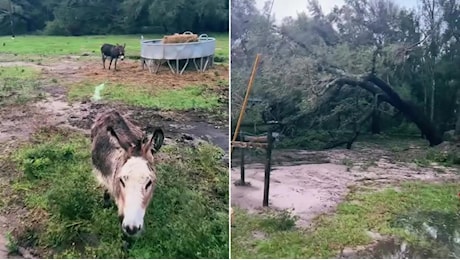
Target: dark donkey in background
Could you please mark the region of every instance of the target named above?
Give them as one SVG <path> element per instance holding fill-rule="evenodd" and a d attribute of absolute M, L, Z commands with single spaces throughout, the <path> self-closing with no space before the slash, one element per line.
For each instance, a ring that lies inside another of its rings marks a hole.
<path fill-rule="evenodd" d="M 117 70 L 117 61 L 119 57 L 122 60 L 124 60 L 125 51 L 126 43 L 122 46 L 118 44 L 114 45 L 106 43 L 102 45 L 101 50 L 103 65 L 104 70 L 105 68 L 105 61 L 107 57 L 110 57 L 109 71 L 111 66 L 113 60 L 115 59 L 115 70 Z"/>

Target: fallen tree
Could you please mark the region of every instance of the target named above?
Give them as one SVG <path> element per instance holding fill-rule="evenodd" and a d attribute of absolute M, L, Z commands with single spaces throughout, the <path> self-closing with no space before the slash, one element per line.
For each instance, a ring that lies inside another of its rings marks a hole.
<path fill-rule="evenodd" d="M 315 55 L 308 46 L 292 37 L 287 33 L 282 30 L 277 31 L 291 41 L 305 50 L 317 59 L 317 63 L 318 73 L 326 73 L 332 75 L 333 79 L 325 84 L 318 93 L 313 93 L 321 100 L 317 106 L 319 107 L 323 104 L 325 104 L 340 92 L 343 86 L 347 85 L 360 88 L 366 90 L 377 97 L 376 103 L 386 102 L 401 112 L 404 116 L 418 127 L 422 134 L 429 142 L 430 146 L 434 146 L 443 142 L 442 136 L 428 116 L 423 113 L 421 109 L 411 102 L 403 99 L 398 94 L 392 87 L 377 76 L 375 71 L 375 56 L 370 73 L 362 75 L 353 75 L 329 64 L 320 57 L 315 57 Z M 373 117 L 366 115 L 366 120 L 371 117 L 375 128 L 378 124 L 378 115 L 376 112 Z M 352 147 L 350 141 L 346 141 L 347 146 Z M 357 135 L 352 140 L 356 140 Z"/>
<path fill-rule="evenodd" d="M 334 80 L 327 84 L 325 93 L 321 101 L 323 103 L 328 102 L 328 100 L 338 93 L 342 87 L 346 85 L 350 86 L 359 87 L 368 91 L 372 94 L 377 97 L 376 103 L 377 105 L 383 102 L 388 103 L 400 111 L 404 116 L 418 127 L 423 135 L 429 142 L 431 147 L 439 144 L 443 141 L 441 136 L 432 122 L 418 107 L 410 102 L 404 100 L 386 83 L 373 74 L 370 74 L 359 78 L 351 76 L 349 77 L 341 77 Z M 366 119 L 372 118 L 372 112 L 370 115 L 366 115 Z M 372 108 L 375 112 L 376 107 Z"/>

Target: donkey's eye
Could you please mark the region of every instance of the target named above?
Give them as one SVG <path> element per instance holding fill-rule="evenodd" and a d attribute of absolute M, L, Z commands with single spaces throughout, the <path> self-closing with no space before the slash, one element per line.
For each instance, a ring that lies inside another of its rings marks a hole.
<path fill-rule="evenodd" d="M 119 179 L 121 184 L 123 187 L 124 189 L 125 185 L 125 184 L 123 180 L 122 179 L 121 177 L 120 179 Z"/>
<path fill-rule="evenodd" d="M 148 189 L 153 183 L 150 179 L 149 182 L 146 184 L 145 189 Z"/>

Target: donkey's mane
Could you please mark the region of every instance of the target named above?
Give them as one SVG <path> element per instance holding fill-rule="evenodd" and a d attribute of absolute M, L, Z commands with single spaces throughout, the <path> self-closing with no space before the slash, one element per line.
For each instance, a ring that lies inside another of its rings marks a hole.
<path fill-rule="evenodd" d="M 144 137 L 142 130 L 136 126 L 124 117 L 118 112 L 113 110 L 102 114 L 96 119 L 94 124 L 91 130 L 91 138 L 92 140 L 102 131 L 106 132 L 107 131 L 111 132 L 118 140 L 122 148 L 126 150 L 133 146 L 137 146 L 141 142 Z"/>
<path fill-rule="evenodd" d="M 99 170 L 104 177 L 114 173 L 114 170 L 125 163 L 131 156 L 144 156 L 142 149 L 142 144 L 146 137 L 141 129 L 132 123 L 118 112 L 114 110 L 101 114 L 95 121 L 91 129 L 91 139 L 93 144 L 92 151 L 92 158 L 95 168 Z"/>

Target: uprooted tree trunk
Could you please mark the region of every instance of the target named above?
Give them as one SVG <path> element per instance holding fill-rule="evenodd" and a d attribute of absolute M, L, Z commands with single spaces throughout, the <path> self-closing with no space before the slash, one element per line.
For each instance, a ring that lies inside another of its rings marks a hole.
<path fill-rule="evenodd" d="M 456 138 L 460 137 L 460 91 L 457 91 L 457 107 L 456 111 L 457 119 L 455 127 L 455 131 L 454 134 Z"/>
<path fill-rule="evenodd" d="M 375 94 L 374 96 L 374 100 L 372 109 L 373 113 L 372 114 L 371 129 L 371 133 L 374 134 L 380 134 L 380 112 L 378 108 L 380 103 L 379 102 L 379 97 L 378 99 L 379 94 Z"/>
<path fill-rule="evenodd" d="M 337 94 L 344 85 L 359 87 L 364 89 L 370 92 L 378 98 L 377 103 L 386 102 L 390 104 L 401 112 L 404 116 L 417 125 L 417 126 L 425 137 L 429 142 L 431 147 L 439 144 L 442 142 L 442 138 L 434 125 L 428 117 L 416 106 L 408 101 L 404 100 L 386 83 L 373 74 L 363 77 L 355 77 L 351 76 L 347 77 L 341 72 L 341 77 L 334 80 L 328 84 L 326 93 L 323 93 L 326 98 L 321 101 L 324 103 L 332 96 Z M 373 116 L 371 112 L 369 116 Z"/>
<path fill-rule="evenodd" d="M 434 146 L 439 144 L 443 141 L 441 136 L 433 123 L 418 107 L 408 101 L 404 101 L 389 85 L 375 75 L 371 74 L 366 79 L 374 84 L 382 90 L 388 97 L 388 102 L 400 111 L 411 121 L 416 124 L 430 144 L 430 146 Z"/>

